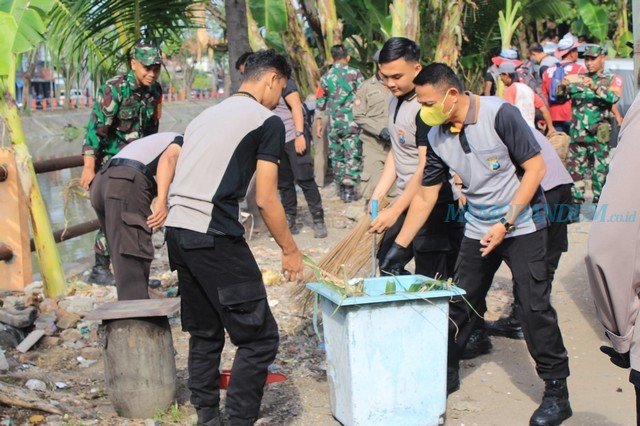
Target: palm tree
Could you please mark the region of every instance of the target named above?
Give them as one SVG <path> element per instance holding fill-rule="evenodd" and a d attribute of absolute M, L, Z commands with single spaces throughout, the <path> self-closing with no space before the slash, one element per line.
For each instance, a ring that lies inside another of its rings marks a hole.
<path fill-rule="evenodd" d="M 164 40 L 180 37 L 185 29 L 197 26 L 193 11 L 205 0 L 173 0 L 169 2 L 160 2 L 153 0 L 54 0 L 55 6 L 50 14 L 51 20 L 47 30 L 47 39 L 50 44 L 53 55 L 59 64 L 64 64 L 78 72 L 83 71 L 90 72 L 97 88 L 101 82 L 128 67 L 131 47 L 141 38 L 160 46 Z"/>

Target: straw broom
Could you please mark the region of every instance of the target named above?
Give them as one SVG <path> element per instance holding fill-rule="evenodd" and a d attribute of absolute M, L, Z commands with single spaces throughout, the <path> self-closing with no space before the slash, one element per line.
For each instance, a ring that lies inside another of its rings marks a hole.
<path fill-rule="evenodd" d="M 342 277 L 343 273 L 342 267 L 344 266 L 347 276 L 351 278 L 362 276 L 368 276 L 370 272 L 372 253 L 371 234 L 368 233 L 371 222 L 370 216 L 366 215 L 350 232 L 317 262 L 318 268 L 325 274 L 329 276 Z M 302 309 L 307 298 L 312 293 L 303 285 L 297 285 L 292 288 L 292 297 L 295 310 Z M 317 280 L 315 273 L 308 270 L 303 279 L 303 284 Z M 379 202 L 380 211 L 390 203 L 386 198 Z M 376 253 L 384 234 L 377 234 L 376 243 Z"/>

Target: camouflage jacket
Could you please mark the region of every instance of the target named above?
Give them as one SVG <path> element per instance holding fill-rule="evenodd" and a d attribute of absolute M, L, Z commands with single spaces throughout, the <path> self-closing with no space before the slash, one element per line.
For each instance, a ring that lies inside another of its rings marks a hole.
<path fill-rule="evenodd" d="M 571 83 L 565 86 L 560 86 L 557 94 L 559 99 L 570 99 L 572 103 L 572 124 L 570 132 L 573 142 L 593 142 L 597 141 L 608 143 L 612 115 L 611 111 L 612 107 L 620 98 L 622 91 L 622 78 L 614 74 L 605 72 L 598 74 L 586 74 L 585 77 L 591 77 L 596 86 L 596 90 L 590 89 L 581 84 Z"/>
<path fill-rule="evenodd" d="M 120 75 L 109 80 L 99 89 L 98 100 L 95 104 L 89 120 L 86 137 L 81 154 L 96 157 L 96 168 L 100 168 L 101 162 L 116 154 L 127 144 L 142 137 L 157 133 L 161 111 L 162 91 L 160 84 L 156 82 L 151 86 L 140 86 L 136 82 L 133 71 Z"/>
<path fill-rule="evenodd" d="M 345 64 L 339 62 L 334 64 L 330 70 L 321 78 L 320 86 L 323 91 L 323 96 L 317 99 L 317 109 L 321 112 L 325 112 L 329 116 L 331 125 L 337 122 L 348 123 L 352 123 L 356 133 L 358 131 L 357 127 L 353 121 L 353 111 L 354 101 L 358 87 L 363 83 L 364 79 L 360 71 Z"/>

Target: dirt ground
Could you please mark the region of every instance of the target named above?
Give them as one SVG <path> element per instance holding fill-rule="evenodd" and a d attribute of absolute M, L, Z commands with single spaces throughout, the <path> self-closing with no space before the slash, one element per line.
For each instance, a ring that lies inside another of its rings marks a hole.
<path fill-rule="evenodd" d="M 631 425 L 635 423 L 633 389 L 628 382 L 628 373 L 614 366 L 597 349 L 603 343 L 604 333 L 596 318 L 583 263 L 589 227 L 588 222 L 570 225 L 570 251 L 563 256 L 553 287 L 553 300 L 569 355 L 572 374 L 568 381 L 574 415 L 564 425 Z M 48 389 L 43 395 L 46 400 L 55 401 L 65 410 L 66 416 L 46 415 L 42 424 L 61 425 L 195 425 L 195 411 L 189 402 L 187 365 L 188 335 L 180 330 L 179 318 L 172 318 L 172 327 L 178 374 L 178 391 L 176 404 L 164 413 L 158 412 L 153 419 L 128 420 L 117 416 L 106 394 L 102 359 L 85 368 L 78 368 L 77 350 L 61 345 L 46 348 L 36 346 L 27 362 L 14 362 L 9 372 L 0 375 L 0 380 L 21 386 L 27 379 L 36 378 L 46 382 Z M 289 283 L 268 286 L 269 300 L 281 330 L 281 346 L 272 370 L 286 374 L 289 380 L 266 387 L 259 425 L 340 425 L 331 415 L 324 353 L 308 319 L 303 318 L 292 297 L 296 285 Z M 462 363 L 462 388 L 448 398 L 445 425 L 524 425 L 541 400 L 544 385 L 537 376 L 524 342 L 492 337 L 493 350 L 490 354 Z M 317 260 L 345 235 L 364 211 L 360 203 L 346 205 L 336 199 L 331 186 L 322 190 L 329 232 L 328 239 L 314 239 L 310 216 L 300 195 L 299 220 L 303 226 L 296 240 L 305 254 Z M 260 266 L 265 269 L 280 270 L 280 250 L 267 232 L 253 232 L 250 244 Z M 510 304 L 510 273 L 503 266 L 489 295 L 487 319 L 496 319 Z M 0 405 L 0 425 L 20 425 L 42 420 L 31 416 L 45 413 Z M 168 271 L 165 249 L 159 249 L 151 276 L 163 279 L 163 290 L 175 285 L 176 277 Z M 233 347 L 228 343 L 223 356 L 223 366 L 228 368 L 233 357 Z M 19 359 L 19 354 L 10 350 L 6 352 L 7 359 Z M 64 382 L 65 388 L 57 388 L 55 382 Z M 411 378 L 397 377 L 398 383 Z"/>

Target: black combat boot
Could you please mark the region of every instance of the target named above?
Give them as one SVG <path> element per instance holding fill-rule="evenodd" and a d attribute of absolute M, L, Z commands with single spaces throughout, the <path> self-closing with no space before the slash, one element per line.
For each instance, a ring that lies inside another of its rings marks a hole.
<path fill-rule="evenodd" d="M 530 420 L 530 426 L 558 426 L 565 420 L 572 416 L 572 410 L 570 406 L 566 379 L 555 379 L 553 380 L 545 380 L 545 390 L 542 402 L 533 414 Z"/>
<path fill-rule="evenodd" d="M 110 257 L 102 255 L 95 253 L 95 264 L 91 270 L 91 272 L 88 277 L 88 282 L 94 283 L 96 284 L 111 285 L 115 284 L 115 279 L 109 267 L 110 263 Z"/>
<path fill-rule="evenodd" d="M 314 238 L 327 238 L 328 234 L 326 226 L 324 222 L 324 215 L 322 210 L 320 212 L 313 214 L 313 222 Z"/>
<path fill-rule="evenodd" d="M 198 419 L 197 422 L 197 426 L 222 426 L 222 422 L 220 414 L 218 407 L 200 407 L 196 409 Z"/>
<path fill-rule="evenodd" d="M 472 332 L 462 353 L 460 357 L 462 359 L 470 359 L 475 358 L 481 355 L 490 353 L 492 349 L 492 344 L 488 336 L 487 331 L 483 328 L 478 328 Z"/>
<path fill-rule="evenodd" d="M 341 201 L 345 201 L 346 187 L 345 185 L 341 184 L 339 186 L 338 194 Z"/>
<path fill-rule="evenodd" d="M 516 318 L 515 311 L 515 305 L 512 304 L 511 311 L 508 316 L 499 318 L 497 321 L 485 321 L 485 327 L 489 335 L 500 336 L 520 340 L 524 339 L 521 322 Z"/>
<path fill-rule="evenodd" d="M 292 235 L 296 235 L 299 234 L 299 230 L 296 223 L 296 217 L 297 216 L 293 215 L 286 214 L 286 218 L 289 229 Z"/>
<path fill-rule="evenodd" d="M 228 426 L 251 426 L 255 423 L 257 419 L 253 418 L 245 418 L 229 417 L 228 422 Z"/>
<path fill-rule="evenodd" d="M 447 366 L 447 396 L 455 392 L 460 389 L 460 384 L 459 367 L 455 367 Z"/>
<path fill-rule="evenodd" d="M 351 185 L 345 185 L 344 188 L 344 200 L 343 198 L 344 203 L 349 203 L 360 200 L 361 199 L 361 195 L 359 195 L 355 187 Z"/>

